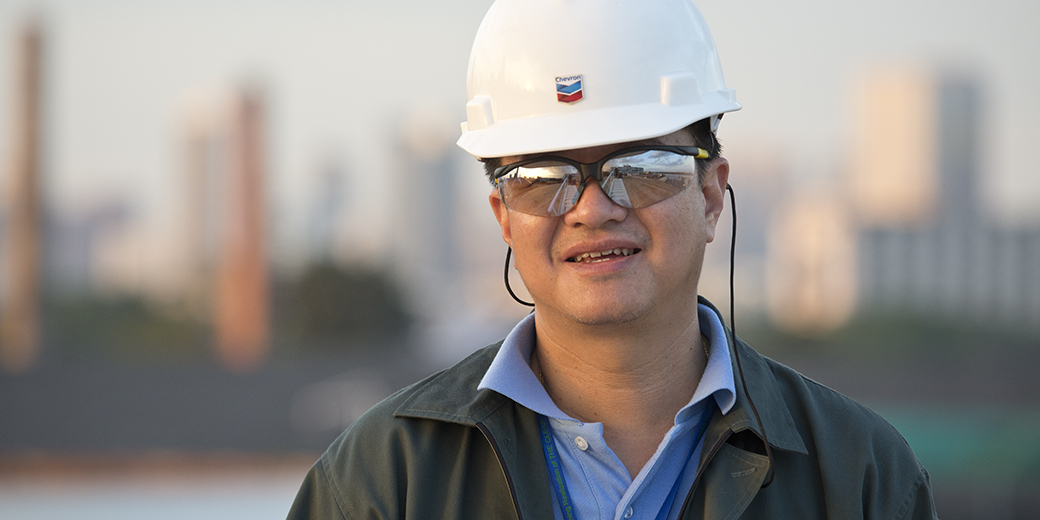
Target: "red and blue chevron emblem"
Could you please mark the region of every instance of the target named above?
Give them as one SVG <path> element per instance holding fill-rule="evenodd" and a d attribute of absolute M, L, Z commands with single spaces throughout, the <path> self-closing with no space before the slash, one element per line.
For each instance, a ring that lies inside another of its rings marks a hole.
<path fill-rule="evenodd" d="M 583 99 L 582 75 L 573 75 L 575 76 L 559 77 L 555 77 L 558 101 L 565 103 L 574 103 Z"/>

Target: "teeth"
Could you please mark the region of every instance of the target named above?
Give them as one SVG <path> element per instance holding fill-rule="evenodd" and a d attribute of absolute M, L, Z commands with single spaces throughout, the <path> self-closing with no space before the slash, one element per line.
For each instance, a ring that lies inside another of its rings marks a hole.
<path fill-rule="evenodd" d="M 574 262 L 579 262 L 588 261 L 590 262 L 603 261 L 608 259 L 594 260 L 601 257 L 610 255 L 623 256 L 628 256 L 634 253 L 635 249 L 619 248 L 614 248 L 614 249 L 597 252 L 592 252 L 584 253 L 574 258 Z"/>

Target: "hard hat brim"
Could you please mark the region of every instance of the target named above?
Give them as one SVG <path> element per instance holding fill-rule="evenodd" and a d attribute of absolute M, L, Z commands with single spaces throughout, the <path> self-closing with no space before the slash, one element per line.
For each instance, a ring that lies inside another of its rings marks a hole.
<path fill-rule="evenodd" d="M 740 110 L 741 105 L 719 93 L 704 97 L 702 102 L 685 107 L 653 103 L 606 108 L 569 114 L 554 114 L 501 121 L 497 121 L 483 129 L 467 131 L 463 122 L 463 133 L 457 142 L 458 146 L 478 158 L 508 157 L 644 140 L 667 135 L 697 121 L 714 115 Z"/>

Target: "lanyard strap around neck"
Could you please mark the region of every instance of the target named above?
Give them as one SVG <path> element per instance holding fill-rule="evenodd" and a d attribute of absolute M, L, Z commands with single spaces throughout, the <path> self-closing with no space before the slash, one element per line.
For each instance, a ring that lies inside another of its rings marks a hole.
<path fill-rule="evenodd" d="M 565 520 L 576 520 L 573 503 L 569 494 L 563 472 L 562 465 L 553 436 L 546 417 L 539 413 L 538 418 L 542 443 L 550 478 Z"/>
<path fill-rule="evenodd" d="M 576 514 L 572 498 L 569 493 L 563 471 L 562 464 L 553 435 L 546 417 L 539 414 L 538 419 L 543 449 L 551 482 L 565 520 L 576 520 Z M 693 453 L 701 441 L 716 407 L 713 399 L 709 399 L 701 413 L 699 423 L 683 466 L 657 516 L 655 520 L 662 520 L 666 519 L 677 494 Z"/>

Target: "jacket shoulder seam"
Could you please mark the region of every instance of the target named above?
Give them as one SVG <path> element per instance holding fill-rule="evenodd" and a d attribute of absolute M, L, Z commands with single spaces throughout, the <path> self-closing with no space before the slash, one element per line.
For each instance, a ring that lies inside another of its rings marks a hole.
<path fill-rule="evenodd" d="M 431 410 L 423 408 L 407 408 L 403 407 L 394 412 L 395 417 L 404 418 L 416 418 L 420 419 L 439 418 L 450 418 L 477 422 L 477 419 L 470 415 L 452 413 L 439 410 Z M 417 417 L 410 414 L 424 414 Z"/>
<path fill-rule="evenodd" d="M 927 489 L 927 484 L 925 474 L 922 470 L 917 476 L 907 493 L 898 509 L 894 518 L 899 519 L 906 519 L 913 509 L 912 507 L 918 494 L 924 489 Z"/>
<path fill-rule="evenodd" d="M 847 406 L 869 416 L 875 420 L 872 422 L 876 432 L 878 427 L 886 431 L 895 432 L 906 445 L 906 442 L 895 428 L 883 417 L 874 410 L 858 401 L 803 374 L 796 372 L 807 384 L 819 390 L 827 393 L 841 400 Z"/>
<path fill-rule="evenodd" d="M 343 491 L 340 487 L 338 482 L 333 478 L 333 474 L 327 466 L 327 458 L 324 454 L 320 459 L 322 476 L 328 483 L 332 490 L 336 505 L 339 510 L 341 515 L 346 519 L 351 520 L 357 518 L 349 512 L 343 500 Z"/>
<path fill-rule="evenodd" d="M 815 380 L 799 371 L 775 360 L 766 357 L 770 370 L 774 375 L 774 379 L 781 380 L 775 375 L 777 370 L 787 371 L 795 375 L 799 380 L 805 384 L 808 390 L 814 394 L 814 398 L 820 398 L 826 395 L 832 396 L 838 399 L 846 405 L 862 412 L 865 412 L 877 419 L 881 419 L 885 424 L 889 424 L 879 414 L 865 405 L 841 392 Z"/>

